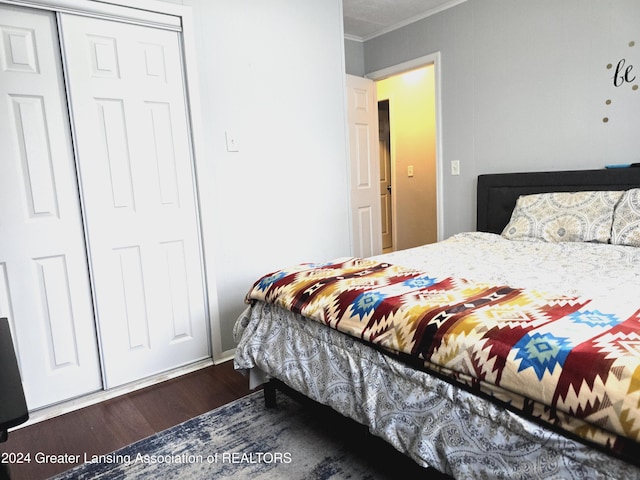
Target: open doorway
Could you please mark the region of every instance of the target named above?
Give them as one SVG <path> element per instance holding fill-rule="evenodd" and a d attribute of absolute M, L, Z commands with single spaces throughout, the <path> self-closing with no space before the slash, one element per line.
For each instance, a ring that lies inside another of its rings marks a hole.
<path fill-rule="evenodd" d="M 389 100 L 378 101 L 379 144 L 380 166 L 380 192 L 381 214 L 381 225 L 382 245 L 383 253 L 387 253 L 393 251 L 393 213 L 391 195 L 392 188 L 391 173 L 391 149 L 389 107 Z"/>
<path fill-rule="evenodd" d="M 438 186 L 436 84 L 436 70 L 433 62 L 413 69 L 392 75 L 376 81 L 378 108 L 380 152 L 380 187 L 383 252 L 399 250 L 438 241 Z"/>

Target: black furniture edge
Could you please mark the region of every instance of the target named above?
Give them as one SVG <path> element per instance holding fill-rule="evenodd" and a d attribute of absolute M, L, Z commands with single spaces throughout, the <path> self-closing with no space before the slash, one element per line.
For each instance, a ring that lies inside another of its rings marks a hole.
<path fill-rule="evenodd" d="M 25 397 L 12 339 L 9 324 L 7 318 L 0 318 L 0 442 L 6 441 L 8 436 L 8 429 L 26 422 L 29 418 Z"/>

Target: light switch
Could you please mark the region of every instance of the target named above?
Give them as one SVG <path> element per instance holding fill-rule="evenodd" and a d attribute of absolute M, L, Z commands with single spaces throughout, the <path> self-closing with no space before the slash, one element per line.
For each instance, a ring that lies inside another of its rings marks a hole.
<path fill-rule="evenodd" d="M 225 134 L 226 142 L 226 146 L 227 152 L 239 152 L 239 148 L 238 141 L 237 137 L 232 133 L 226 130 Z"/>
<path fill-rule="evenodd" d="M 413 165 L 409 165 L 408 168 L 408 172 L 407 170 L 408 177 L 413 177 L 414 175 L 414 169 Z"/>
<path fill-rule="evenodd" d="M 456 176 L 460 175 L 460 161 L 458 160 L 452 160 L 451 163 L 451 174 L 452 176 Z"/>

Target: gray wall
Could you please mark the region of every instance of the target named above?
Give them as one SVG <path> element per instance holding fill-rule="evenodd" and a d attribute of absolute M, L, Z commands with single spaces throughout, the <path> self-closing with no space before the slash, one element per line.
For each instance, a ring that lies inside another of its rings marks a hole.
<path fill-rule="evenodd" d="M 640 3 L 636 0 L 534 0 L 470 0 L 453 8 L 379 37 L 363 42 L 365 74 L 436 52 L 441 52 L 442 124 L 442 152 L 444 163 L 444 236 L 475 228 L 475 184 L 478 173 L 601 168 L 606 164 L 638 162 L 640 158 L 640 90 L 631 89 L 640 82 Z M 632 66 L 629 77 L 639 76 L 632 82 L 615 87 L 613 81 L 615 67 L 620 59 L 626 59 L 625 67 Z M 449 175 L 449 163 L 460 159 L 462 175 L 455 177 Z"/>
<path fill-rule="evenodd" d="M 364 45 L 362 41 L 359 41 L 345 38 L 344 44 L 345 52 L 345 59 L 346 73 L 357 76 L 364 76 L 365 71 L 364 60 Z"/>

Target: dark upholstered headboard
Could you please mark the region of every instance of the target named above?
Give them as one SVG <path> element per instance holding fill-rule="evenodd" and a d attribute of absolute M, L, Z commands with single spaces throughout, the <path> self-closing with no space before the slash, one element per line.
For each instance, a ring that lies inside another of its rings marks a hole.
<path fill-rule="evenodd" d="M 478 175 L 477 188 L 477 230 L 500 234 L 509 221 L 517 199 L 521 195 L 540 193 L 568 191 L 625 190 L 632 188 L 640 188 L 640 168 L 631 167 L 596 170 L 519 173 L 493 174 Z"/>

